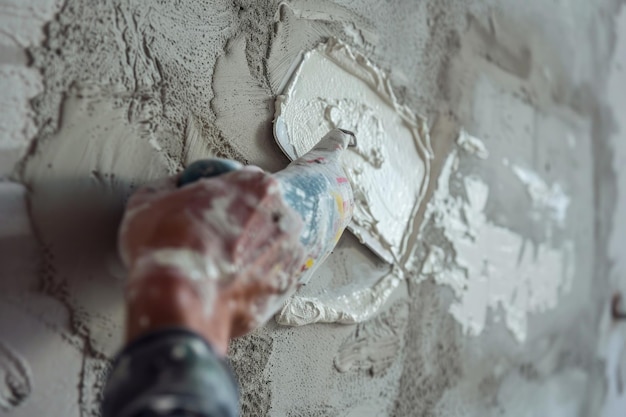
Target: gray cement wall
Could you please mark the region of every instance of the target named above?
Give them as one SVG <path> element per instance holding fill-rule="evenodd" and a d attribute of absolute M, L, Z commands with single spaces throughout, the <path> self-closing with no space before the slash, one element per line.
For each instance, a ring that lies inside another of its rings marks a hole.
<path fill-rule="evenodd" d="M 0 415 L 96 416 L 104 377 L 121 340 L 123 271 L 115 253 L 115 233 L 125 198 L 139 183 L 176 172 L 195 157 L 211 155 L 233 158 L 274 172 L 288 163 L 272 139 L 273 103 L 283 76 L 299 53 L 334 35 L 389 72 L 395 94 L 412 110 L 427 117 L 434 154 L 430 197 L 435 192 L 440 169 L 452 151 L 459 153 L 458 170 L 449 180 L 450 194 L 467 201 L 462 179 L 476 176 L 490 188 L 484 212 L 489 224 L 514 232 L 537 257 L 547 247 L 562 248 L 563 241 L 573 244 L 567 263 L 573 274 L 559 289 L 553 305 L 532 306 L 532 297 L 521 307 L 525 339 L 521 343 L 507 327 L 513 319 L 505 302 L 487 310 L 483 331 L 471 336 L 449 310 L 461 297 L 445 284 L 446 276 L 424 273 L 424 263 L 433 246 L 441 247 L 451 260 L 456 254 L 441 228 L 422 210 L 413 270 L 374 319 L 356 325 L 318 324 L 288 329 L 272 322 L 250 335 L 232 342 L 229 352 L 241 385 L 243 416 L 486 416 L 622 416 L 626 407 L 626 324 L 610 317 L 612 295 L 626 292 L 626 121 L 626 11 L 620 1 L 378 1 L 150 1 L 4 0 L 0 2 L 0 236 Z M 347 233 L 325 267 L 302 293 L 311 296 L 330 294 L 350 283 L 363 283 L 372 277 L 348 272 L 353 264 L 375 275 L 386 267 Z M 565 224 L 555 227 L 534 217 L 533 197 L 510 169 L 515 164 L 530 168 L 548 184 L 561 184 L 569 199 Z M 480 138 L 491 154 L 484 160 L 467 155 L 454 143 L 461 128 Z M 544 290 L 535 282 L 535 294 Z"/>

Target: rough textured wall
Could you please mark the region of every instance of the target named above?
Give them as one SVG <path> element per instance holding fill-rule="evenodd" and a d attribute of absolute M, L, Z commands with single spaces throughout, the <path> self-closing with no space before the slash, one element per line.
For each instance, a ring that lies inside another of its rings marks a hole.
<path fill-rule="evenodd" d="M 618 415 L 625 405 L 620 380 L 626 376 L 623 324 L 611 320 L 608 304 L 614 292 L 626 290 L 624 256 L 624 121 L 626 13 L 619 1 L 393 1 L 151 1 L 5 0 L 0 3 L 0 83 L 2 90 L 0 124 L 0 277 L 0 410 L 13 416 L 49 415 L 96 416 L 103 379 L 121 338 L 123 272 L 115 253 L 115 231 L 127 193 L 146 180 L 173 173 L 195 158 L 217 154 L 277 171 L 287 163 L 272 140 L 273 101 L 289 68 L 300 52 L 334 35 L 389 72 L 397 96 L 414 111 L 428 117 L 434 156 L 430 195 L 435 193 L 439 171 L 451 152 L 459 152 L 458 172 L 450 178 L 450 194 L 467 199 L 462 179 L 473 174 L 488 185 L 490 192 L 484 211 L 489 222 L 522 236 L 530 251 L 547 242 L 574 242 L 572 282 L 560 291 L 555 305 L 528 315 L 523 344 L 507 330 L 505 306 L 489 308 L 481 334 L 470 337 L 449 309 L 459 300 L 441 274 L 425 273 L 424 264 L 433 245 L 455 256 L 443 230 L 423 210 L 413 272 L 376 318 L 358 325 L 317 325 L 288 329 L 272 323 L 231 345 L 232 362 L 241 383 L 244 415 L 308 416 L 427 415 Z M 548 235 L 546 224 L 532 217 L 532 200 L 508 165 L 528 165 L 548 183 L 561 183 L 571 200 L 565 225 Z M 324 270 L 304 291 L 312 295 L 330 292 L 362 276 L 350 273 L 353 264 L 372 271 L 384 266 L 347 234 Z M 462 127 L 483 140 L 491 156 L 485 160 L 463 154 L 454 141 Z"/>

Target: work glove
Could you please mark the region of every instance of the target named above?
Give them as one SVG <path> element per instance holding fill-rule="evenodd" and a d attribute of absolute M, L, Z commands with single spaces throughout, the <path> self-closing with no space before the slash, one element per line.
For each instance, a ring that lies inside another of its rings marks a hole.
<path fill-rule="evenodd" d="M 295 290 L 298 275 L 303 263 L 304 253 L 300 240 L 302 221 L 299 214 L 285 203 L 277 180 L 257 167 L 243 167 L 233 161 L 207 160 L 196 162 L 180 174 L 138 189 L 128 202 L 119 233 L 120 256 L 130 273 L 126 297 L 140 307 L 128 313 L 150 311 L 141 308 L 142 303 L 161 303 L 161 308 L 167 308 L 169 303 L 184 305 L 185 316 L 193 321 L 193 328 L 215 344 L 218 351 L 225 349 L 223 339 L 242 335 L 261 325 L 272 316 Z M 172 294 L 184 287 L 188 290 L 181 293 L 190 300 L 171 299 L 167 294 L 157 294 L 163 276 L 174 277 L 161 286 L 161 290 Z M 129 327 L 138 326 L 137 330 L 149 319 L 138 313 L 139 317 L 130 320 Z M 220 325 L 223 329 L 218 341 L 210 339 Z"/>

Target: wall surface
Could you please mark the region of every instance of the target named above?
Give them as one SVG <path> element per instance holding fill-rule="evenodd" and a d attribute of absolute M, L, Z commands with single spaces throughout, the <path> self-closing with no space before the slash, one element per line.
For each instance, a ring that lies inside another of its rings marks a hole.
<path fill-rule="evenodd" d="M 407 273 L 375 318 L 356 324 L 318 324 L 284 328 L 274 322 L 230 344 L 230 355 L 241 386 L 243 416 L 621 416 L 626 406 L 626 324 L 611 317 L 611 299 L 626 290 L 626 8 L 617 0 L 547 0 L 294 1 L 0 0 L 0 375 L 0 416 L 98 416 L 99 395 L 112 358 L 121 344 L 123 270 L 115 250 L 116 230 L 127 195 L 144 182 L 174 173 L 195 159 L 212 155 L 236 159 L 274 172 L 289 163 L 272 140 L 273 102 L 298 54 L 334 36 L 387 72 L 396 98 L 427 120 L 432 150 L 429 188 L 414 221 L 419 224 L 403 266 Z M 299 295 L 328 300 L 355 288 L 369 288 L 390 269 L 346 232 L 333 254 Z M 459 139 L 461 131 L 477 140 L 469 144 Z"/>

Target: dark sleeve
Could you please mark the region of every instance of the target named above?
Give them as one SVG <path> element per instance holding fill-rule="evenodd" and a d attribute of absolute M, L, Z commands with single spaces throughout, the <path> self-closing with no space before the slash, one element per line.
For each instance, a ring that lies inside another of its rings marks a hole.
<path fill-rule="evenodd" d="M 237 384 L 229 365 L 215 354 L 211 346 L 201 337 L 191 332 L 180 329 L 169 329 L 148 334 L 127 346 L 116 358 L 104 390 L 102 406 L 102 417 L 237 417 L 239 413 Z"/>

